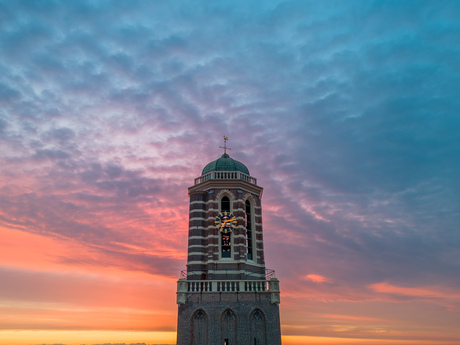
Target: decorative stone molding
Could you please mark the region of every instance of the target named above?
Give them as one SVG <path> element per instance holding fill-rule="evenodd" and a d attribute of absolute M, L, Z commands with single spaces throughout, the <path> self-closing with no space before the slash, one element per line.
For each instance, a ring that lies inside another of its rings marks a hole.
<path fill-rule="evenodd" d="M 186 300 L 186 295 L 188 287 L 186 279 L 182 278 L 177 282 L 177 304 L 185 304 Z"/>
<path fill-rule="evenodd" d="M 235 196 L 231 191 L 227 189 L 223 189 L 216 195 L 216 199 L 215 200 L 220 202 L 223 197 L 225 196 L 229 197 L 229 198 L 231 202 L 235 201 L 236 197 Z"/>
<path fill-rule="evenodd" d="M 243 198 L 243 203 L 247 202 L 245 201 L 248 200 L 249 200 L 254 207 L 256 203 L 256 202 L 252 194 L 248 193 L 246 193 Z"/>
<path fill-rule="evenodd" d="M 271 303 L 274 304 L 278 304 L 280 303 L 280 299 L 279 280 L 276 278 L 271 278 L 269 282 L 269 290 L 271 293 Z"/>

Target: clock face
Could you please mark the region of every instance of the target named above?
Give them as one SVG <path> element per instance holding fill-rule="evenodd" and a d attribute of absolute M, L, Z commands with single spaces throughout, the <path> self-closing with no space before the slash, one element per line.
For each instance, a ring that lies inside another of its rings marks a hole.
<path fill-rule="evenodd" d="M 216 216 L 215 223 L 216 228 L 221 232 L 226 234 L 232 232 L 236 226 L 237 222 L 236 218 L 231 212 L 227 211 L 222 211 L 224 212 L 221 212 Z"/>

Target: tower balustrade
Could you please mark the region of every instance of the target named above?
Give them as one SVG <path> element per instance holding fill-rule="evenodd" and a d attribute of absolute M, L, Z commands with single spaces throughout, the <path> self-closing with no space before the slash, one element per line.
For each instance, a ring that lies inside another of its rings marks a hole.
<path fill-rule="evenodd" d="M 195 178 L 194 185 L 200 184 L 207 181 L 212 180 L 241 180 L 252 184 L 257 185 L 257 179 L 251 176 L 239 171 L 214 171 L 205 174 L 199 177 Z"/>

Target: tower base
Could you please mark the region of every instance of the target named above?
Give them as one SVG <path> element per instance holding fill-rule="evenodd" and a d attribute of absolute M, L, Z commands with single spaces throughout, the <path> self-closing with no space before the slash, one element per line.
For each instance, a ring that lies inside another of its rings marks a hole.
<path fill-rule="evenodd" d="M 216 292 L 209 292 L 205 293 L 187 293 L 185 303 L 179 304 L 178 319 L 177 345 L 281 345 L 280 319 L 278 303 L 273 303 L 269 293 L 245 292 L 226 293 Z"/>

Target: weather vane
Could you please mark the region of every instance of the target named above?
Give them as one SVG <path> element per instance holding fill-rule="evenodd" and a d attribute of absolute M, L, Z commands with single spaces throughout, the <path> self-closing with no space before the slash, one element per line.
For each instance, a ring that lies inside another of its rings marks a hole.
<path fill-rule="evenodd" d="M 227 140 L 228 142 L 228 136 L 227 138 L 224 134 L 223 139 L 224 137 L 224 146 L 219 146 L 219 148 L 223 148 L 224 149 L 224 153 L 225 155 L 227 150 L 231 150 L 231 148 L 228 148 L 226 145 Z"/>

